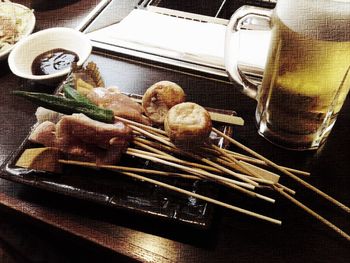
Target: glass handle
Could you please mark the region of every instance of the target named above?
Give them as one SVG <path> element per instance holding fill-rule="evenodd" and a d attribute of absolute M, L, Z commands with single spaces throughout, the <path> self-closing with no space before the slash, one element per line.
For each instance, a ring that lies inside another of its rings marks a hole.
<path fill-rule="evenodd" d="M 271 18 L 273 10 L 251 6 L 242 6 L 241 8 L 237 9 L 230 19 L 229 23 L 226 30 L 225 39 L 225 56 L 225 67 L 227 72 L 229 76 L 232 81 L 238 83 L 242 88 L 242 92 L 251 98 L 256 99 L 257 95 L 257 84 L 251 82 L 239 68 L 238 66 L 239 50 L 239 32 L 242 30 L 271 30 Z"/>

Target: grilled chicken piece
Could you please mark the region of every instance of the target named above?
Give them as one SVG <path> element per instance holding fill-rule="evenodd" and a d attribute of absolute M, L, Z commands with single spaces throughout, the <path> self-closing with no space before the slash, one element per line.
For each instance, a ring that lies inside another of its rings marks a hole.
<path fill-rule="evenodd" d="M 122 122 L 117 122 L 114 124 L 108 124 L 93 120 L 83 114 L 72 114 L 74 115 L 64 117 L 57 123 L 56 130 L 56 136 L 59 140 L 64 141 L 69 140 L 72 138 L 77 138 L 83 142 L 87 144 L 93 144 L 99 147 L 106 149 L 110 148 L 111 144 L 110 142 L 112 138 L 118 137 L 128 141 L 131 135 L 131 129 Z"/>
<path fill-rule="evenodd" d="M 35 143 L 42 144 L 46 146 L 47 147 L 55 147 L 56 145 L 56 138 L 55 134 L 56 130 L 56 126 L 53 122 L 47 121 L 43 121 L 45 122 L 40 123 L 34 130 L 29 137 L 29 140 Z"/>
<path fill-rule="evenodd" d="M 74 114 L 69 116 L 64 116 L 57 124 L 47 121 L 41 124 L 34 130 L 29 139 L 32 141 L 46 146 L 55 147 L 79 160 L 93 161 L 97 163 L 110 164 L 118 162 L 122 154 L 127 147 L 131 137 L 131 129 L 122 122 L 117 122 L 114 124 L 108 124 L 93 120 L 82 114 Z"/>
<path fill-rule="evenodd" d="M 142 114 L 143 110 L 142 106 L 135 102 L 130 98 L 122 93 L 115 87 L 111 87 L 107 88 L 94 88 L 87 96 L 93 103 L 103 108 L 106 108 L 112 110 L 116 116 L 128 119 L 145 124 L 149 125 L 150 121 L 147 117 Z"/>

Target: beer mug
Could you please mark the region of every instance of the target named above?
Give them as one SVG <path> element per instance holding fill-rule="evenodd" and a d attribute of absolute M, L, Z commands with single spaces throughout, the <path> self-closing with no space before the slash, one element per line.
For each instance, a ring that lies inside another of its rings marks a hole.
<path fill-rule="evenodd" d="M 316 149 L 325 141 L 333 126 L 349 91 L 350 83 L 350 0 L 278 0 L 275 9 L 271 10 L 250 6 L 243 6 L 234 13 L 227 28 L 225 43 L 225 67 L 231 79 L 241 85 L 244 93 L 257 100 L 256 119 L 259 134 L 271 142 L 285 148 L 297 150 Z M 270 30 L 271 38 L 262 80 L 261 82 L 251 81 L 238 65 L 238 58 L 239 34 L 244 30 Z"/>

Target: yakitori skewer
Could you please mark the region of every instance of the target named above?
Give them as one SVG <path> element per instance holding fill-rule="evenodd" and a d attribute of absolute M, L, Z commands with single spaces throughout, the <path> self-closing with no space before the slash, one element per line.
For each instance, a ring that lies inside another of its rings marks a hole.
<path fill-rule="evenodd" d="M 139 146 L 152 151 L 155 149 L 157 153 L 166 155 L 166 151 L 178 154 L 179 155 L 183 155 L 190 158 L 196 159 L 197 161 L 201 161 L 201 158 L 191 153 L 182 151 L 176 148 L 172 148 L 168 146 L 151 141 L 143 138 L 135 137 L 133 142 Z M 259 179 L 255 177 L 250 177 L 246 175 L 241 174 L 241 176 L 243 176 L 259 183 L 268 184 L 273 184 L 273 182 L 269 180 L 261 179 Z M 217 174 L 223 174 L 225 173 L 218 169 L 211 166 L 207 166 L 201 165 L 204 170 L 215 172 Z M 220 159 L 216 159 L 214 158 L 215 161 L 224 165 L 231 167 L 232 163 L 228 163 L 227 161 L 223 161 Z M 283 188 L 292 194 L 296 194 L 294 193 L 296 192 L 284 186 L 283 187 Z M 149 148 L 145 147 L 147 146 L 151 147 Z"/>
<path fill-rule="evenodd" d="M 278 187 L 282 189 L 290 194 L 294 195 L 295 191 L 279 183 L 278 184 L 279 176 L 268 171 L 266 171 L 260 168 L 247 163 L 242 162 L 237 160 L 232 156 L 230 156 L 222 149 L 212 144 L 212 148 L 219 152 L 229 160 L 230 160 L 234 163 L 233 168 L 238 168 L 234 166 L 236 165 L 244 171 L 246 171 L 253 176 L 257 178 L 259 178 L 263 180 L 268 178 L 268 179 L 272 179 L 272 181 L 267 181 L 265 180 L 264 183 L 270 184 L 274 184 Z M 227 162 L 223 161 L 226 165 L 230 166 L 230 163 L 225 163 Z"/>
<path fill-rule="evenodd" d="M 229 184 L 233 186 L 240 186 L 252 190 L 256 187 L 250 184 L 224 177 L 213 174 L 203 170 L 190 167 L 179 164 L 165 160 L 145 154 L 142 154 L 131 151 L 127 151 L 126 154 L 127 154 L 158 163 L 179 169 L 180 170 L 185 171 L 203 178 L 210 179 L 213 181 L 221 183 L 225 183 Z"/>
<path fill-rule="evenodd" d="M 312 185 L 301 179 L 285 169 L 279 166 L 270 160 L 254 151 L 246 146 L 240 143 L 234 139 L 228 136 L 215 128 L 213 128 L 213 131 L 230 141 L 231 143 L 244 150 L 250 154 L 263 161 L 272 167 L 278 170 L 284 174 L 287 175 L 299 183 L 323 197 L 338 207 L 342 209 L 348 213 L 350 213 L 350 208 L 345 205 Z"/>
<path fill-rule="evenodd" d="M 168 184 L 161 182 L 157 180 L 153 179 L 130 172 L 133 169 L 129 167 L 116 166 L 112 165 L 97 165 L 96 163 L 76 161 L 72 160 L 59 160 L 60 163 L 80 166 L 94 168 L 99 168 L 118 171 L 119 173 L 142 181 L 151 183 L 176 192 L 184 194 L 188 196 L 192 197 L 227 208 L 256 218 L 276 224 L 281 225 L 282 221 L 269 217 L 244 209 L 223 202 L 206 196 L 202 195 Z M 145 172 L 150 173 L 145 169 L 141 169 L 140 172 Z"/>
<path fill-rule="evenodd" d="M 283 168 L 280 167 L 273 162 L 249 148 L 240 143 L 232 138 L 224 134 L 217 129 L 213 128 L 214 132 L 226 138 L 232 143 L 237 146 L 254 156 L 262 160 L 272 167 L 291 177 L 309 189 L 312 190 L 340 208 L 349 213 L 350 209 L 346 206 L 340 202 L 331 197 L 293 174 Z M 274 184 L 274 189 L 280 194 L 296 205 L 321 222 L 329 227 L 337 233 L 349 241 L 350 241 L 350 236 L 342 230 L 314 211 L 305 205 L 288 194 L 281 188 L 275 185 Z"/>
<path fill-rule="evenodd" d="M 128 124 L 134 125 L 138 127 L 140 127 L 146 130 L 155 132 L 156 133 L 166 135 L 166 132 L 164 130 L 152 127 L 153 126 L 146 125 L 141 123 L 126 119 L 121 117 L 116 116 L 114 117 L 117 121 L 118 120 L 122 121 Z"/>
<path fill-rule="evenodd" d="M 267 164 L 262 160 L 255 158 L 254 157 L 245 155 L 241 153 L 237 153 L 237 152 L 226 149 L 222 149 L 229 154 L 233 155 L 236 159 L 259 165 L 268 166 L 270 166 Z M 296 169 L 280 165 L 277 165 L 282 168 L 283 168 L 292 173 L 304 176 L 310 176 L 310 172 L 303 171 Z"/>
<path fill-rule="evenodd" d="M 147 155 L 150 156 L 161 159 L 169 160 L 169 159 L 175 162 L 180 161 L 177 163 L 180 163 L 184 165 L 190 165 L 195 164 L 193 167 L 196 168 L 196 163 L 189 163 L 180 159 L 176 160 L 178 159 L 173 160 L 172 158 L 168 158 L 162 155 L 158 155 L 140 150 L 131 148 L 129 148 L 127 153 L 131 154 L 132 155 L 136 153 L 147 156 Z M 253 178 L 242 174 L 241 176 L 256 182 L 267 184 L 271 185 L 273 182 L 266 180 L 262 178 Z M 250 196 L 255 197 L 257 197 L 264 200 L 274 203 L 276 201 L 273 199 L 257 193 L 254 193 Z M 210 178 L 214 177 L 216 179 L 214 180 L 219 180 L 220 176 L 210 174 L 209 177 Z M 245 183 L 234 181 L 236 185 L 245 186 L 251 186 L 243 184 Z M 220 177 L 223 178 L 221 179 L 225 181 L 228 180 L 224 177 Z M 205 175 L 208 176 L 208 174 Z M 140 157 L 142 156 L 137 156 Z M 146 158 L 148 157 L 143 157 Z"/>
<path fill-rule="evenodd" d="M 257 174 L 253 172 L 250 172 L 250 173 L 255 174 L 255 177 L 260 177 L 261 179 L 260 181 L 256 180 L 253 179 L 241 174 L 235 173 L 221 166 L 218 167 L 218 165 L 210 161 L 194 155 L 195 154 L 188 153 L 187 154 L 196 159 L 209 164 L 213 166 L 216 169 L 224 172 L 230 174 L 234 173 L 234 175 L 243 178 L 262 183 L 268 184 L 272 184 L 273 182 L 266 180 L 262 179 L 261 176 L 257 176 Z M 286 191 L 290 193 L 291 194 L 295 194 L 295 191 L 291 190 L 291 189 L 281 185 L 278 185 L 281 187 Z M 137 141 L 133 143 L 143 146 L 145 146 L 145 144 L 140 142 L 136 140 Z M 217 147 L 215 149 L 225 155 L 228 155 L 224 152 L 220 151 L 222 149 Z M 159 154 L 166 154 L 165 152 L 156 149 Z M 183 164 L 185 163 L 181 159 L 177 159 L 181 161 L 179 162 Z M 174 148 L 171 147 L 169 150 L 174 152 Z M 229 159 L 233 160 L 233 157 L 229 155 Z M 243 170 L 247 170 L 250 171 L 249 170 L 244 168 L 247 166 L 243 166 Z M 207 167 L 199 167 L 201 168 L 207 169 Z M 154 150 L 155 148 L 152 147 L 151 150 Z M 163 157 L 159 156 L 157 157 L 161 158 Z M 199 166 L 195 165 L 196 166 L 198 167 Z M 181 154 L 181 149 L 180 152 Z M 222 169 L 217 169 L 220 168 Z"/>
<path fill-rule="evenodd" d="M 287 193 L 294 195 L 296 194 L 296 191 L 290 188 L 279 183 L 274 184 L 279 188 L 280 188 Z"/>
<path fill-rule="evenodd" d="M 114 117 L 117 119 L 123 121 L 134 126 L 142 128 L 147 131 L 147 130 L 156 133 L 163 135 L 166 135 L 166 132 L 164 130 L 156 128 L 146 125 L 136 122 L 123 118 L 116 116 Z M 225 151 L 230 154 L 234 155 L 235 158 L 241 160 L 254 163 L 256 164 L 267 165 L 264 161 L 257 158 L 254 158 L 250 156 L 247 156 L 243 154 L 234 152 L 227 149 L 222 149 Z M 308 172 L 302 171 L 295 169 L 279 165 L 278 166 L 280 167 L 294 173 L 302 175 L 308 176 L 311 174 Z"/>
<path fill-rule="evenodd" d="M 215 158 L 214 161 L 218 163 L 231 168 L 237 170 L 242 173 L 246 173 L 243 175 L 255 181 L 264 183 L 265 184 L 273 184 L 277 182 L 278 182 L 278 178 L 277 180 L 271 180 L 271 178 L 265 177 L 259 177 L 248 175 L 247 174 L 244 169 L 239 169 L 239 167 L 233 163 L 222 159 L 220 158 Z M 261 179 L 259 181 L 255 179 Z M 252 179 L 253 177 L 254 179 Z"/>
<path fill-rule="evenodd" d="M 160 143 L 148 140 L 143 138 L 137 137 L 135 137 L 133 141 L 140 142 L 142 144 L 148 145 L 161 151 L 165 152 L 165 151 L 182 156 L 183 156 L 200 161 L 200 158 L 193 154 L 192 153 L 168 146 L 165 145 Z M 222 174 L 224 173 L 220 170 L 216 168 L 209 166 L 206 165 L 203 169 L 208 170 L 209 170 L 216 173 Z"/>
<path fill-rule="evenodd" d="M 130 177 L 157 185 L 168 189 L 176 192 L 184 194 L 188 196 L 194 197 L 198 199 L 224 207 L 228 209 L 260 219 L 268 222 L 280 225 L 283 223 L 279 220 L 259 214 L 254 212 L 231 205 L 212 198 L 208 197 L 179 188 L 159 181 L 142 176 L 132 173 L 127 172 L 123 172 L 121 173 Z"/>
<path fill-rule="evenodd" d="M 96 163 L 76 161 L 72 160 L 59 160 L 60 163 L 87 167 L 94 168 L 100 168 L 112 170 L 116 170 L 120 173 L 136 179 L 154 184 L 185 195 L 192 197 L 227 208 L 244 214 L 276 224 L 281 225 L 282 221 L 269 217 L 244 209 L 223 202 L 212 198 L 208 197 L 171 185 L 161 182 L 160 181 L 143 176 L 133 173 L 126 171 L 133 169 L 129 167 L 125 167 L 110 165 L 97 165 Z M 147 169 L 141 169 L 140 172 L 146 172 L 148 173 Z"/>
<path fill-rule="evenodd" d="M 197 159 L 218 169 L 241 180 L 250 184 L 254 186 L 258 186 L 258 183 L 246 178 L 235 172 L 222 166 L 207 159 L 199 156 L 197 154 L 196 159 Z M 161 137 L 147 131 L 142 128 L 134 126 L 135 125 L 129 125 L 130 127 L 138 132 L 139 132 L 148 137 L 164 144 L 173 148 L 177 147 L 172 143 L 162 138 Z M 179 151 L 183 152 L 185 151 L 181 150 Z M 192 154 L 190 155 L 194 156 L 196 155 Z"/>
<path fill-rule="evenodd" d="M 172 157 L 174 156 L 170 154 L 155 148 L 151 146 L 137 140 L 137 138 L 134 138 L 133 143 L 134 144 L 137 146 L 138 146 L 149 151 L 150 152 L 157 153 L 155 154 L 163 155 L 168 157 Z"/>
<path fill-rule="evenodd" d="M 247 184 L 243 182 L 237 181 L 224 177 L 220 176 L 201 170 L 192 168 L 167 161 L 162 159 L 147 155 L 133 152 L 127 152 L 126 153 L 137 157 L 149 160 L 155 162 L 170 166 L 190 173 L 216 182 L 232 188 L 251 197 L 261 199 L 273 203 L 276 201 L 269 197 L 253 192 L 241 187 L 245 187 L 252 190 L 254 189 L 254 186 Z"/>
<path fill-rule="evenodd" d="M 264 179 L 266 179 L 260 170 L 259 169 L 259 173 L 255 168 L 254 170 L 252 167 L 245 165 L 237 160 L 235 157 L 231 156 L 221 149 L 221 148 L 214 145 L 211 145 L 211 147 L 217 151 L 222 155 L 226 157 L 238 167 L 249 175 L 259 178 Z M 268 178 L 271 179 L 271 177 Z M 278 182 L 278 179 L 277 180 Z"/>
<path fill-rule="evenodd" d="M 255 186 L 258 186 L 259 184 L 250 179 L 249 179 L 245 176 L 243 176 L 240 174 L 233 171 L 232 170 L 218 164 L 205 158 L 201 157 L 200 160 L 205 163 L 210 165 L 218 169 L 227 174 L 235 177 L 242 180 Z"/>
<path fill-rule="evenodd" d="M 253 170 L 246 166 L 242 166 L 244 165 L 238 161 L 232 156 L 227 153 L 220 148 L 213 145 L 211 146 L 214 147 L 215 151 L 220 153 L 228 158 L 229 160 L 234 161 L 234 163 L 253 176 L 261 178 L 262 181 L 255 180 L 255 181 L 268 184 L 272 184 L 272 182 L 265 180 L 257 173 Z M 185 154 L 185 155 L 206 163 L 212 166 L 212 167 L 225 173 L 240 175 L 240 174 L 235 173 L 217 164 L 206 159 L 189 152 L 185 152 Z M 151 142 L 137 137 L 134 143 L 144 147 L 145 148 L 149 147 L 149 150 L 151 150 L 158 153 L 158 154 L 162 154 L 167 155 L 165 152 L 154 148 L 154 147 L 150 146 Z M 143 128 L 148 129 L 148 126 L 144 125 L 133 122 L 134 126 L 139 126 L 138 132 L 145 134 L 147 137 L 147 133 L 143 133 Z M 184 154 L 182 150 L 177 149 L 167 143 L 166 142 L 167 146 L 162 146 L 167 148 L 168 150 L 173 152 L 175 148 L 179 154 Z M 295 194 L 295 191 L 291 189 L 280 184 L 277 185 L 287 192 L 291 194 Z M 156 134 L 152 134 L 152 138 L 158 141 L 163 142 Z M 152 128 L 150 131 L 158 132 L 163 130 Z M 241 175 L 243 179 L 243 177 L 250 180 L 254 181 L 253 178 L 250 178 L 244 175 Z M 255 168 L 260 169 L 259 166 Z M 145 145 L 146 142 L 149 145 Z"/>
<path fill-rule="evenodd" d="M 172 160 L 175 162 L 180 163 L 198 168 L 200 168 L 209 171 L 216 172 L 221 171 L 213 167 L 196 163 L 185 161 L 181 159 L 172 156 L 168 156 L 164 151 L 159 150 L 152 147 L 146 147 L 149 146 L 142 143 L 137 142 L 139 141 L 134 141 L 134 144 L 150 150 L 156 150 L 156 152 L 152 153 L 144 151 L 141 151 L 137 150 L 141 153 L 143 153 L 148 154 L 152 156 L 167 160 Z M 243 177 L 245 177 L 256 182 L 270 185 L 275 183 L 274 181 L 263 179 L 265 178 L 260 178 L 248 176 L 244 174 L 239 174 Z M 231 164 L 229 163 L 225 162 L 223 164 L 228 166 Z M 129 146 L 129 150 L 132 149 Z M 138 149 L 133 149 L 134 151 Z"/>
<path fill-rule="evenodd" d="M 296 205 L 301 208 L 309 214 L 326 225 L 333 230 L 338 234 L 345 238 L 346 240 L 350 241 L 350 236 L 342 230 L 320 215 L 302 203 L 288 194 L 284 192 L 281 188 L 275 186 L 275 190 L 281 194 L 283 196 Z"/>
<path fill-rule="evenodd" d="M 217 172 L 217 169 L 210 166 L 201 164 L 202 163 L 197 163 L 183 160 L 170 155 L 168 155 L 164 152 L 160 150 L 156 151 L 158 152 L 151 152 L 143 151 L 143 152 L 156 157 L 168 160 L 174 161 L 174 162 L 183 164 L 209 171 L 213 172 Z M 146 147 L 145 148 L 145 144 L 134 141 L 134 144 L 143 148 L 147 149 L 151 149 L 152 148 Z M 129 147 L 129 149 L 133 149 L 131 148 Z M 137 150 L 139 149 L 135 149 L 133 150 Z"/>
<path fill-rule="evenodd" d="M 197 180 L 201 179 L 200 177 L 193 175 L 180 173 L 176 172 L 160 171 L 151 169 L 147 169 L 134 167 L 123 166 L 113 165 L 103 165 L 101 164 L 97 165 L 96 163 L 86 162 L 81 161 L 69 160 L 60 159 L 58 162 L 64 164 L 80 166 L 88 167 L 93 168 L 101 168 L 114 171 L 132 172 L 139 173 L 147 174 L 158 175 L 166 177 L 180 177 L 186 179 L 193 180 Z"/>
<path fill-rule="evenodd" d="M 264 166 L 270 166 L 267 164 L 263 161 L 254 157 L 245 155 L 241 153 L 238 153 L 234 151 L 223 148 L 222 150 L 228 154 L 232 156 L 238 160 L 253 164 Z M 304 176 L 310 176 L 310 173 L 305 171 L 303 171 L 288 167 L 284 166 L 278 165 L 279 166 L 295 174 L 296 174 Z M 211 154 L 215 155 L 216 153 L 216 151 L 211 148 L 207 147 L 202 147 L 201 149 Z M 221 156 L 220 158 L 224 159 L 228 159 L 227 157 Z"/>
<path fill-rule="evenodd" d="M 199 158 L 195 155 L 191 153 L 182 151 L 176 148 L 172 148 L 168 146 L 159 143 L 144 139 L 144 138 L 135 137 L 134 139 L 134 143 L 136 142 L 141 146 L 144 148 L 147 146 L 152 147 L 148 149 L 152 151 L 156 149 L 158 153 L 162 154 L 166 154 L 165 150 L 166 151 L 174 153 L 195 159 L 199 161 L 200 161 L 200 158 Z M 223 161 L 220 159 L 214 158 L 215 161 L 224 165 L 231 167 L 230 165 L 232 165 L 232 163 L 227 163 L 227 161 Z M 223 173 L 222 171 L 213 167 L 207 166 L 207 167 L 203 169 L 210 170 L 216 173 Z M 294 195 L 295 191 L 287 187 L 280 184 L 277 184 L 289 193 Z M 245 176 L 248 178 L 259 183 L 272 184 L 272 182 L 264 180 L 257 180 L 253 178 L 249 178 L 249 176 Z M 259 169 L 261 168 L 257 167 L 255 167 Z M 241 175 L 244 176 L 246 175 Z"/>
<path fill-rule="evenodd" d="M 181 163 L 187 165 L 193 165 L 194 167 L 201 168 L 208 171 L 218 172 L 219 170 L 213 167 L 191 162 L 184 161 L 181 159 L 176 158 L 172 156 L 170 157 L 163 151 L 157 149 L 156 154 L 155 154 L 144 151 L 139 151 L 139 153 L 143 153 L 146 154 L 163 159 L 168 160 L 173 160 L 174 162 Z M 269 185 L 271 185 L 275 183 L 274 181 L 263 179 L 265 178 L 260 178 L 249 176 L 244 174 L 240 174 L 241 176 L 257 182 Z M 294 193 L 296 192 L 286 187 L 279 184 L 279 185 L 287 191 L 292 194 L 296 194 Z M 134 144 L 141 146 L 148 146 L 143 143 L 135 142 L 134 140 Z M 150 147 L 152 148 L 144 147 L 147 149 L 154 149 L 156 148 Z M 227 163 L 223 163 L 228 166 L 231 164 Z M 132 148 L 129 147 L 130 151 Z M 135 151 L 137 149 L 133 149 Z M 255 167 L 259 169 L 261 168 Z"/>
<path fill-rule="evenodd" d="M 228 156 L 228 154 L 222 149 L 214 145 L 212 145 L 212 147 L 230 160 L 236 165 L 241 168 L 243 168 L 243 171 L 246 171 L 253 176 L 257 178 L 264 179 L 269 179 L 273 180 L 271 181 L 264 182 L 268 184 L 271 182 L 270 184 L 276 184 L 274 185 L 293 195 L 295 194 L 295 191 L 279 183 L 278 184 L 279 176 L 268 171 L 266 171 L 260 168 L 244 162 L 236 160 L 233 156 Z"/>
<path fill-rule="evenodd" d="M 164 144 L 171 147 L 175 147 L 176 146 L 172 143 L 170 141 L 168 138 L 165 138 L 157 135 L 142 128 L 132 125 L 129 124 L 129 128 L 130 127 L 135 131 L 144 135 L 148 137 Z"/>

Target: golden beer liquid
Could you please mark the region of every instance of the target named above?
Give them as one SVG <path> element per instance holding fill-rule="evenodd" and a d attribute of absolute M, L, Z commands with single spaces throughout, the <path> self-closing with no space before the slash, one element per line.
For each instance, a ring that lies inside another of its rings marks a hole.
<path fill-rule="evenodd" d="M 319 143 L 328 135 L 343 104 L 350 87 L 350 74 L 346 74 L 350 66 L 350 42 L 329 41 L 312 38 L 305 34 L 295 32 L 288 28 L 276 15 L 273 19 L 272 39 L 262 84 L 258 92 L 258 105 L 256 114 L 259 126 L 259 132 L 264 136 L 287 148 L 298 148 L 302 149 L 317 148 Z"/>

